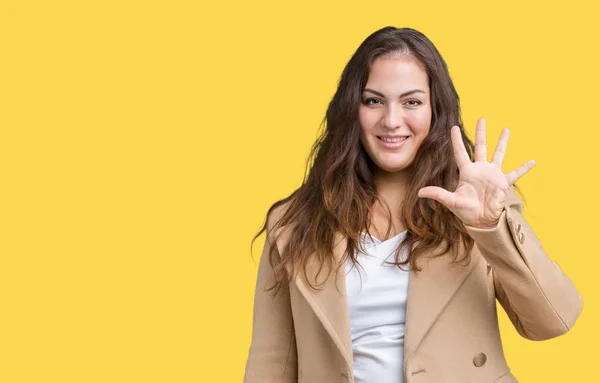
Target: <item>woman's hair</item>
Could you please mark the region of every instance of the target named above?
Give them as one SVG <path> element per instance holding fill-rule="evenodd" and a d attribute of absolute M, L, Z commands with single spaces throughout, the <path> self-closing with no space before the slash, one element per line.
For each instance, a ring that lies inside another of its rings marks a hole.
<path fill-rule="evenodd" d="M 333 265 L 334 238 L 337 231 L 347 240 L 344 261 L 350 259 L 354 265 L 358 264 L 356 254 L 363 251 L 361 244 L 361 232 L 368 232 L 372 208 L 376 201 L 380 202 L 374 182 L 375 165 L 361 145 L 358 115 L 363 91 L 368 79 L 371 64 L 378 56 L 399 54 L 414 58 L 423 65 L 429 80 L 432 114 L 430 130 L 420 147 L 412 165 L 413 173 L 401 211 L 401 219 L 407 229 L 407 235 L 396 253 L 395 264 L 400 267 L 409 263 L 412 269 L 420 270 L 416 262 L 419 258 L 432 252 L 436 257 L 450 251 L 454 262 L 465 261 L 470 262 L 469 254 L 474 244 L 460 220 L 444 206 L 436 201 L 417 197 L 418 190 L 426 186 L 438 186 L 451 191 L 457 187 L 459 174 L 453 153 L 449 129 L 455 125 L 460 127 L 462 138 L 469 156 L 473 159 L 473 144 L 465 134 L 460 113 L 459 98 L 452 82 L 445 62 L 431 41 L 419 31 L 408 28 L 385 27 L 368 36 L 358 48 L 344 68 L 335 93 L 329 104 L 322 124 L 324 128 L 311 149 L 302 185 L 289 196 L 273 204 L 267 212 L 267 220 L 261 230 L 254 236 L 253 243 L 263 231 L 293 223 L 287 244 L 279 255 L 275 248 L 275 240 L 270 241 L 269 260 L 275 274 L 275 283 L 271 288 L 282 288 L 288 279 L 286 269 L 291 268 L 294 277 L 298 271 L 305 271 L 310 256 L 315 256 L 321 267 Z M 279 212 L 275 224 L 271 226 L 271 214 L 276 208 Z M 408 258 L 401 261 L 400 253 L 407 249 Z M 314 289 L 317 281 L 307 281 Z M 329 266 L 329 277 L 334 269 Z"/>

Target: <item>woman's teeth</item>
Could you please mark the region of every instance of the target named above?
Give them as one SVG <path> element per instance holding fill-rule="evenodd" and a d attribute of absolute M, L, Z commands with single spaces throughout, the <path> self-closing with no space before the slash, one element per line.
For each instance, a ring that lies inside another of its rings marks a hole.
<path fill-rule="evenodd" d="M 405 140 L 408 137 L 404 136 L 402 137 L 396 137 L 392 138 L 386 137 L 377 137 L 380 139 L 386 142 L 397 142 Z"/>

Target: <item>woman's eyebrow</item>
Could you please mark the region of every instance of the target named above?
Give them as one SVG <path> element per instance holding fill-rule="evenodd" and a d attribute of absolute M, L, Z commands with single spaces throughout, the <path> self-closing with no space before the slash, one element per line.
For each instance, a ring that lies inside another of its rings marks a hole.
<path fill-rule="evenodd" d="M 414 89 L 401 94 L 399 98 L 405 97 L 412 94 L 417 93 L 421 93 L 425 94 L 426 93 L 422 90 L 418 89 Z M 385 96 L 381 93 L 376 91 L 369 88 L 364 88 L 363 92 L 364 91 L 366 91 L 377 95 L 383 98 L 385 98 Z"/>

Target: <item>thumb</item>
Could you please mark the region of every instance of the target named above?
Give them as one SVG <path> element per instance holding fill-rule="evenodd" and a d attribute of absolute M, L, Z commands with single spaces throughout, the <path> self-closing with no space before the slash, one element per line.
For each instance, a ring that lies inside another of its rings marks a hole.
<path fill-rule="evenodd" d="M 453 207 L 455 203 L 455 198 L 454 194 L 442 188 L 434 186 L 426 186 L 428 187 L 421 188 L 418 193 L 418 197 L 423 198 L 427 198 L 435 200 L 441 203 L 449 208 Z"/>

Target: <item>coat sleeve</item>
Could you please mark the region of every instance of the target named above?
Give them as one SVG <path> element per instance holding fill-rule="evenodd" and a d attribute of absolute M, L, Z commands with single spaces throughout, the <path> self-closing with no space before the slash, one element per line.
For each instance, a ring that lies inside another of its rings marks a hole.
<path fill-rule="evenodd" d="M 268 259 L 268 253 L 272 240 L 272 225 L 268 224 L 266 240 L 259 263 L 258 273 L 254 301 L 252 337 L 245 370 L 244 383 L 286 383 L 297 382 L 297 354 L 289 291 L 289 287 L 281 288 L 274 297 L 272 291 L 266 291 L 266 287 L 271 286 L 274 280 L 274 275 Z M 274 251 L 278 251 L 276 246 Z"/>
<path fill-rule="evenodd" d="M 583 308 L 583 300 L 570 279 L 563 272 L 559 266 L 548 257 L 538 239 L 522 215 L 523 203 L 511 187 L 507 196 L 506 207 L 496 228 L 490 229 L 482 229 L 466 226 L 477 247 L 490 266 L 493 274 L 494 284 L 497 298 L 520 335 L 530 340 L 546 340 L 563 334 L 572 328 Z"/>

